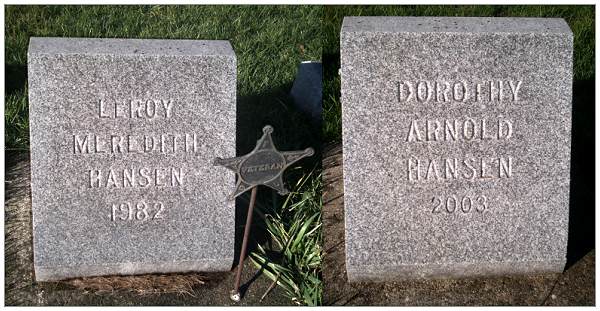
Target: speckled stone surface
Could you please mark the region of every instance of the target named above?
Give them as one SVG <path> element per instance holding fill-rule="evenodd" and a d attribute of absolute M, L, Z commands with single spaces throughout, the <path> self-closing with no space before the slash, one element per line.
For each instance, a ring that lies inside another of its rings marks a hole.
<path fill-rule="evenodd" d="M 519 18 L 376 17 L 345 17 L 341 32 L 341 94 L 342 105 L 346 267 L 349 281 L 380 281 L 406 279 L 450 278 L 517 274 L 561 272 L 565 266 L 568 228 L 573 36 L 563 19 Z"/>
<path fill-rule="evenodd" d="M 31 38 L 28 55 L 31 157 L 31 177 L 35 280 L 40 281 L 95 275 L 198 271 L 228 271 L 232 268 L 234 253 L 234 202 L 226 200 L 228 192 L 234 187 L 234 175 L 212 165 L 215 156 L 235 157 L 236 99 L 236 57 L 228 41 L 97 39 L 65 38 Z"/>

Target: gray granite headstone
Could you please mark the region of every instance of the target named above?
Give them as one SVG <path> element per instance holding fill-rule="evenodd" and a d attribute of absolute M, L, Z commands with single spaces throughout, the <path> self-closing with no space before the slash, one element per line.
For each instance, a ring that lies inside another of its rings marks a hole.
<path fill-rule="evenodd" d="M 323 75 L 322 65 L 321 62 L 311 61 L 306 61 L 301 63 L 300 63 L 297 74 L 290 92 L 292 98 L 296 107 L 309 117 L 313 124 L 320 127 L 322 122 L 322 109 Z"/>
<path fill-rule="evenodd" d="M 343 119 L 343 144 L 346 265 L 349 281 L 460 277 L 553 272 L 562 272 L 566 260 L 569 200 L 573 36 L 565 20 L 545 18 L 362 17 L 345 17 L 341 32 L 341 88 Z"/>
<path fill-rule="evenodd" d="M 234 175 L 212 166 L 214 155 L 235 157 L 236 99 L 236 56 L 228 41 L 102 39 L 58 38 L 31 38 L 28 55 L 31 151 L 31 174 L 35 280 L 43 281 L 95 275 L 198 271 L 223 271 L 231 269 L 234 255 L 234 203 L 225 199 L 234 184 Z"/>

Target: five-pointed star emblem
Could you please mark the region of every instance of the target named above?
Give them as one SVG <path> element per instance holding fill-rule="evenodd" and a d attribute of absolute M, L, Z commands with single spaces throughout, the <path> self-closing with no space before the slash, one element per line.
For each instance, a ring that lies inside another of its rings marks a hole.
<path fill-rule="evenodd" d="M 228 198 L 233 199 L 249 189 L 259 185 L 264 185 L 276 190 L 280 195 L 284 195 L 290 192 L 284 187 L 283 180 L 283 172 L 287 167 L 303 158 L 314 154 L 314 150 L 311 147 L 304 150 L 294 151 L 278 151 L 273 143 L 271 135 L 274 128 L 268 125 L 263 128 L 263 136 L 258 140 L 255 148 L 249 153 L 243 156 L 225 159 L 217 157 L 214 162 L 215 165 L 223 166 L 233 171 L 237 174 L 237 182 L 235 191 Z"/>

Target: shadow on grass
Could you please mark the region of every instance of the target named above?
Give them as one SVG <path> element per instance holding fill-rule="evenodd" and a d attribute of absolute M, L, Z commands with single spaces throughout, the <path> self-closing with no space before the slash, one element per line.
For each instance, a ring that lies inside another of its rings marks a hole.
<path fill-rule="evenodd" d="M 340 95 L 340 88 L 338 76 L 338 72 L 340 68 L 340 53 L 328 54 L 324 53 L 322 56 L 323 70 L 323 138 L 324 142 L 341 142 L 342 138 Z"/>
<path fill-rule="evenodd" d="M 293 165 L 301 169 L 288 169 L 284 174 L 284 182 L 288 190 L 292 189 L 294 184 L 303 174 L 307 174 L 316 166 L 320 166 L 321 158 L 321 128 L 310 122 L 309 117 L 300 112 L 293 104 L 289 94 L 291 84 L 287 83 L 260 94 L 245 96 L 239 96 L 237 100 L 236 155 L 240 156 L 249 153 L 255 146 L 257 141 L 262 135 L 262 128 L 266 125 L 271 125 L 274 129 L 272 136 L 276 148 L 281 151 L 302 150 L 311 147 L 315 150 L 315 154 Z M 252 224 L 252 229 L 248 243 L 247 256 L 256 249 L 258 244 L 270 243 L 269 234 L 266 229 L 264 219 L 265 215 L 280 208 L 287 196 L 280 196 L 273 190 L 264 186 L 259 186 Z M 236 220 L 234 270 L 238 263 L 250 196 L 250 190 L 236 198 Z M 264 268 L 263 266 L 251 280 L 242 280 L 241 291 L 243 295 L 246 290 Z"/>
<path fill-rule="evenodd" d="M 594 144 L 595 140 L 594 133 L 595 99 L 595 80 L 581 80 L 574 82 L 573 91 L 571 161 L 570 182 L 569 225 L 566 269 L 569 268 L 594 248 L 595 242 L 595 182 L 594 178 L 595 164 Z"/>
<path fill-rule="evenodd" d="M 5 65 L 5 73 L 6 77 L 5 86 L 5 113 L 4 117 L 5 123 L 5 149 L 27 151 L 29 147 L 28 105 L 27 100 L 27 70 L 26 66 L 14 65 Z"/>
<path fill-rule="evenodd" d="M 8 77 L 5 81 L 5 97 L 15 93 L 23 92 L 27 84 L 27 66 L 23 65 L 5 65 L 5 77 Z"/>

